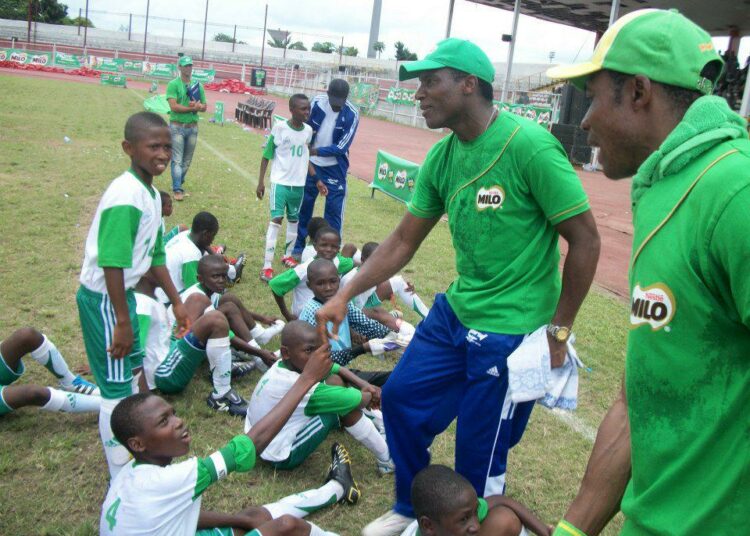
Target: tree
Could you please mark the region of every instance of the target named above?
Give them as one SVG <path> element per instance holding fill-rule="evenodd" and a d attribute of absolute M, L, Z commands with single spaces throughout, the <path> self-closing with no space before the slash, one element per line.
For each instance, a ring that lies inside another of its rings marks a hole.
<path fill-rule="evenodd" d="M 33 20 L 40 22 L 54 24 L 64 24 L 67 17 L 67 5 L 59 3 L 57 0 L 31 0 Z M 19 20 L 26 20 L 28 16 L 29 0 L 0 0 L 0 18 Z"/>
<path fill-rule="evenodd" d="M 213 36 L 213 41 L 219 42 L 223 42 L 239 44 L 245 44 L 247 43 L 241 40 L 236 40 L 231 36 L 227 34 L 223 33 L 218 33 Z"/>
<path fill-rule="evenodd" d="M 373 45 L 373 50 L 378 53 L 377 54 L 378 59 L 379 59 L 381 54 L 385 49 L 385 44 L 381 41 L 376 41 Z"/>
<path fill-rule="evenodd" d="M 312 51 L 317 52 L 328 53 L 332 53 L 337 50 L 337 46 L 333 43 L 327 41 L 322 43 L 320 42 L 315 42 L 312 47 Z"/>
<path fill-rule="evenodd" d="M 397 61 L 415 61 L 418 59 L 417 54 L 412 52 L 407 48 L 403 42 L 397 41 L 394 45 L 396 52 L 395 56 Z"/>
<path fill-rule="evenodd" d="M 95 27 L 92 21 L 82 16 L 80 17 L 70 18 L 66 17 L 62 24 L 76 26 L 81 26 L 91 28 Z M 121 25 L 119 32 L 120 31 L 128 32 L 128 27 L 125 25 Z"/>
<path fill-rule="evenodd" d="M 267 44 L 273 48 L 281 48 L 285 49 L 289 47 L 291 38 L 290 34 L 285 39 L 281 39 L 273 38 L 267 40 Z"/>
<path fill-rule="evenodd" d="M 291 44 L 287 47 L 291 50 L 295 50 L 306 51 L 309 50 L 304 45 L 302 41 L 297 41 Z"/>
<path fill-rule="evenodd" d="M 340 46 L 335 50 L 345 56 L 351 56 L 355 57 L 357 56 L 359 52 L 357 48 L 353 46 L 346 46 L 342 47 Z"/>

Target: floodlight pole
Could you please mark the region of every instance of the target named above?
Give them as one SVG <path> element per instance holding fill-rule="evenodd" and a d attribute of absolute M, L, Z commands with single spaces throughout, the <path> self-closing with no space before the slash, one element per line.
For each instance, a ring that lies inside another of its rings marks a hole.
<path fill-rule="evenodd" d="M 147 4 L 146 15 L 144 33 L 144 38 L 143 53 L 145 57 L 147 46 L 147 41 L 148 23 L 150 8 L 150 0 L 147 0 Z"/>
<path fill-rule="evenodd" d="M 452 22 L 455 0 L 450 0 L 449 3 L 448 19 L 447 20 L 446 33 L 445 37 L 448 38 L 450 37 Z"/>
<path fill-rule="evenodd" d="M 612 26 L 619 16 L 620 0 L 612 0 L 612 2 L 609 22 L 609 26 Z"/>
<path fill-rule="evenodd" d="M 86 48 L 87 44 L 87 34 L 89 15 L 89 0 L 86 0 L 85 9 L 84 31 L 84 38 L 83 47 Z"/>
<path fill-rule="evenodd" d="M 27 26 L 27 43 L 31 43 L 31 28 L 33 3 L 32 0 L 29 0 L 28 4 L 27 19 L 28 17 Z"/>
<path fill-rule="evenodd" d="M 207 19 L 209 4 L 209 0 L 206 0 L 206 6 L 204 20 L 204 27 L 203 42 L 202 49 L 201 60 L 204 60 L 205 52 L 206 35 L 207 29 Z"/>
<path fill-rule="evenodd" d="M 266 2 L 265 9 L 264 24 L 263 31 L 262 40 L 261 55 L 260 66 L 262 69 L 264 62 L 264 54 L 265 44 L 266 40 L 265 39 L 267 28 L 268 5 Z"/>
<path fill-rule="evenodd" d="M 512 71 L 512 67 L 514 51 L 514 48 L 516 40 L 517 29 L 520 12 L 520 8 L 521 0 L 515 0 L 512 28 L 511 39 L 509 46 L 507 64 L 507 68 L 500 101 L 505 103 L 505 100 Z"/>

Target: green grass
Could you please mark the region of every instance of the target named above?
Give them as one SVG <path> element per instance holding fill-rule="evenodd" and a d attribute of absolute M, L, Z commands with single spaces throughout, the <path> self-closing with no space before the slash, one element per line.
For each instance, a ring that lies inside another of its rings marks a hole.
<path fill-rule="evenodd" d="M 125 119 L 140 109 L 145 93 L 78 83 L 0 75 L 0 93 L 12 98 L 0 111 L 0 213 L 0 256 L 2 260 L 0 337 L 29 324 L 49 334 L 75 369 L 86 365 L 75 301 L 83 244 L 96 204 L 107 183 L 130 165 L 119 146 Z M 107 488 L 107 472 L 99 444 L 96 415 L 54 415 L 28 408 L 0 418 L 0 534 L 90 535 L 97 532 L 100 505 Z M 276 309 L 269 292 L 254 276 L 260 268 L 268 206 L 255 201 L 254 190 L 263 137 L 245 132 L 232 123 L 222 127 L 206 123 L 201 124 L 200 141 L 209 143 L 235 164 L 227 164 L 200 142 L 185 186 L 193 195 L 176 206 L 170 223 L 189 223 L 195 211 L 208 210 L 216 214 L 222 226 L 216 241 L 230 245 L 230 253 L 249 252 L 248 276 L 235 290 L 253 309 L 272 314 Z M 377 478 L 372 456 L 343 432 L 336 432 L 299 470 L 278 473 L 262 463 L 249 475 L 233 475 L 207 492 L 203 504 L 207 508 L 235 511 L 252 504 L 259 505 L 303 489 L 320 485 L 325 473 L 330 443 L 339 440 L 352 451 L 355 474 L 364 494 L 356 507 L 336 506 L 311 517 L 318 525 L 345 535 L 359 534 L 359 529 L 391 506 L 392 478 Z M 508 494 L 530 505 L 547 523 L 557 520 L 576 491 L 592 444 L 544 409 L 536 408 L 524 439 L 511 455 Z M 623 368 L 626 331 L 624 304 L 596 291 L 588 296 L 576 325 L 579 353 L 591 370 L 582 373 L 580 407 L 576 416 L 595 429 L 618 390 Z M 202 370 L 182 396 L 169 398 L 194 432 L 193 453 L 202 456 L 221 446 L 242 429 L 242 421 L 212 413 L 203 401 L 211 386 Z M 344 240 L 357 243 L 382 239 L 395 227 L 405 207 L 381 194 L 371 201 L 367 186 L 351 179 Z M 414 281 L 425 298 L 445 289 L 456 274 L 446 223 L 439 223 L 404 272 Z M 454 426 L 434 442 L 433 461 L 452 465 Z M 20 382 L 50 383 L 48 371 L 26 358 L 27 373 Z M 259 376 L 257 372 L 235 384 L 248 397 Z M 376 369 L 384 363 L 364 357 L 362 367 Z M 169 173 L 155 180 L 158 187 L 169 190 Z M 616 519 L 605 534 L 615 534 L 621 523 Z M 392 356 L 385 364 L 390 367 L 396 362 Z"/>

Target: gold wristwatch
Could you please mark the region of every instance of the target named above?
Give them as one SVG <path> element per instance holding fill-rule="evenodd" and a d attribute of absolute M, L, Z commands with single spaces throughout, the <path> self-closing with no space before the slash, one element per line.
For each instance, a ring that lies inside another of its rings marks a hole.
<path fill-rule="evenodd" d="M 558 326 L 553 324 L 549 324 L 546 329 L 549 334 L 559 343 L 563 343 L 567 342 L 570 337 L 572 333 L 570 328 L 565 326 Z"/>

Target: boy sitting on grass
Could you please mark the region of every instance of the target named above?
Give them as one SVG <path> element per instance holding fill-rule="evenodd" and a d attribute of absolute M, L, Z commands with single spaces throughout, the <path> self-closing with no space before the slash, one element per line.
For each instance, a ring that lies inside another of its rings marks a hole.
<path fill-rule="evenodd" d="M 107 536 L 139 535 L 256 536 L 292 535 L 334 536 L 314 525 L 298 519 L 309 512 L 334 502 L 331 497 L 348 498 L 357 496 L 345 450 L 335 450 L 327 482 L 322 488 L 286 498 L 264 507 L 251 507 L 234 515 L 201 510 L 201 497 L 208 487 L 232 472 L 247 472 L 255 466 L 256 454 L 262 453 L 294 412 L 300 401 L 330 370 L 329 350 L 326 344 L 314 350 L 295 382 L 276 406 L 245 435 L 236 436 L 224 447 L 205 458 L 192 457 L 183 462 L 172 464 L 173 459 L 189 453 L 191 437 L 184 421 L 176 415 L 174 408 L 160 397 L 147 393 L 130 396 L 119 403 L 112 415 L 112 428 L 116 438 L 128 449 L 134 459 L 125 465 L 111 484 L 101 510 L 100 534 Z M 321 496 L 320 490 L 327 492 L 325 504 L 310 505 L 307 496 L 311 493 Z"/>
<path fill-rule="evenodd" d="M 465 478 L 446 466 L 440 465 L 431 465 L 418 473 L 412 482 L 411 497 L 416 519 L 400 536 L 463 536 L 467 534 L 474 534 L 480 536 L 527 536 L 529 531 L 539 536 L 549 536 L 553 529 L 541 521 L 526 507 L 514 500 L 500 495 L 478 498 L 473 487 Z"/>
<path fill-rule="evenodd" d="M 307 225 L 307 244 L 301 253 L 299 262 L 304 263 L 314 258 L 317 254 L 314 245 L 314 239 L 318 231 L 323 228 L 330 227 L 329 223 L 322 217 L 313 216 L 309 221 Z M 361 264 L 361 256 L 355 244 L 347 243 L 341 247 L 341 256 L 352 258 L 355 266 Z"/>
<path fill-rule="evenodd" d="M 363 415 L 362 408 L 380 407 L 380 389 L 365 382 L 346 369 L 334 363 L 329 370 L 325 383 L 318 383 L 301 399 L 288 422 L 270 444 L 261 457 L 279 469 L 292 469 L 300 465 L 321 443 L 331 430 L 343 425 L 345 430 L 375 455 L 379 473 L 384 474 L 394 472 L 394 465 L 384 438 L 370 419 Z M 266 417 L 296 383 L 306 364 L 322 341 L 315 328 L 306 322 L 293 321 L 285 326 L 281 336 L 281 359 L 268 370 L 259 381 L 250 400 L 245 425 L 246 432 L 251 430 Z M 354 386 L 344 388 L 344 382 Z"/>

